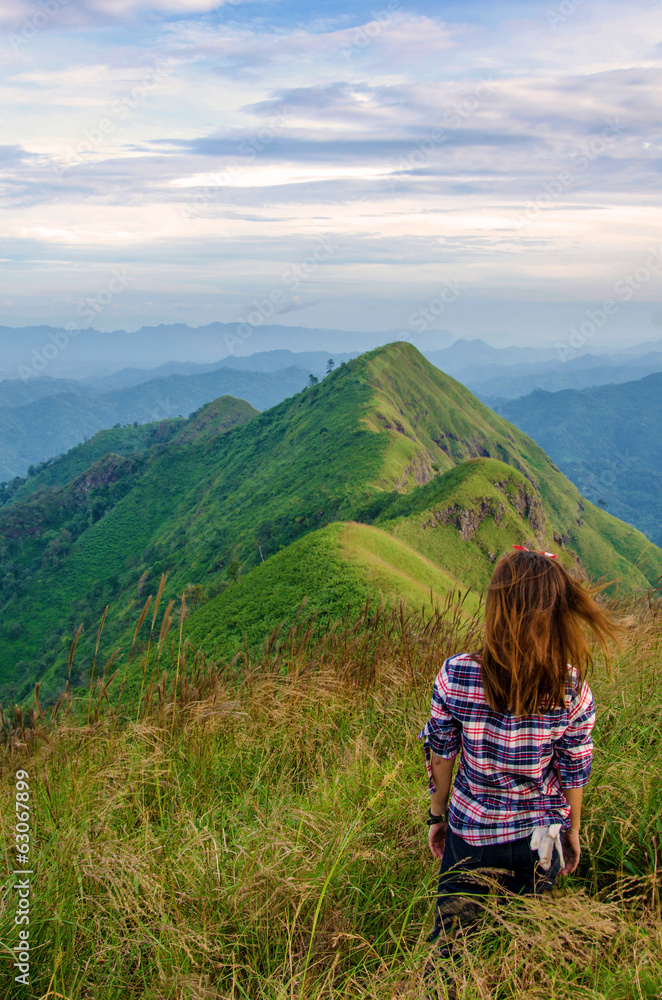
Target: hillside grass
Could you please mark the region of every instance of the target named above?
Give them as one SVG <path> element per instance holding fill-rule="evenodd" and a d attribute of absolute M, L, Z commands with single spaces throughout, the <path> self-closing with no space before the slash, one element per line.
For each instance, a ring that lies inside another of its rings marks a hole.
<path fill-rule="evenodd" d="M 426 482 L 434 465 L 443 473 L 471 459 L 493 459 L 511 466 L 534 484 L 544 505 L 545 528 L 542 534 L 564 538 L 564 546 L 578 555 L 590 578 L 621 579 L 625 591 L 654 584 L 660 575 L 660 551 L 643 534 L 586 500 L 533 439 L 480 402 L 465 386 L 433 367 L 411 344 L 397 343 L 362 355 L 374 391 L 365 421 L 376 430 L 387 428 L 389 444 L 382 463 L 392 482 L 409 489 Z"/>
<path fill-rule="evenodd" d="M 403 600 L 411 607 L 428 609 L 428 614 L 435 605 L 443 605 L 449 596 L 465 591 L 465 607 L 473 613 L 478 609 L 479 599 L 460 578 L 389 533 L 373 526 L 352 522 L 345 525 L 339 538 L 344 559 L 352 566 L 359 567 L 382 600 L 392 604 Z"/>
<path fill-rule="evenodd" d="M 480 590 L 499 551 L 533 536 L 535 548 L 551 548 L 554 535 L 562 540 L 562 559 L 579 559 L 589 576 L 621 580 L 624 592 L 644 591 L 662 575 L 662 552 L 633 529 L 586 502 L 533 441 L 475 399 L 467 389 L 430 365 L 411 344 L 394 344 L 362 355 L 293 397 L 250 419 L 251 408 L 225 397 L 185 423 L 172 440 L 126 458 L 123 478 L 78 497 L 70 510 L 70 486 L 46 490 L 0 509 L 0 698 L 27 701 L 38 678 L 45 704 L 56 700 L 67 679 L 69 644 L 82 622 L 80 645 L 89 663 L 95 640 L 95 622 L 109 604 L 107 632 L 126 657 L 135 618 L 147 593 L 153 593 L 162 572 L 168 575 L 166 599 L 174 599 L 189 584 L 210 598 L 227 586 L 236 562 L 247 585 L 251 569 L 262 575 L 261 557 L 276 559 L 293 543 L 336 522 L 361 521 L 386 531 L 429 563 L 427 588 L 443 593 L 448 576 Z M 423 530 L 423 523 L 437 512 L 436 502 L 458 505 L 500 502 L 495 481 L 518 479 L 543 504 L 537 528 L 507 500 L 506 521 L 500 526 L 488 517 L 472 539 L 460 538 L 458 529 L 447 526 Z M 354 559 L 341 575 L 354 577 L 349 590 L 359 590 L 357 611 L 365 594 L 376 592 L 399 576 L 402 597 L 419 601 L 422 574 L 379 563 L 374 553 L 368 562 Z M 259 622 L 249 621 L 248 642 L 262 641 L 277 617 L 288 620 L 289 604 L 278 609 L 265 594 L 270 616 L 258 636 Z M 410 521 L 384 520 L 391 507 L 402 518 L 404 508 L 393 501 L 403 494 L 412 501 Z M 291 592 L 302 590 L 298 567 L 290 561 L 295 576 L 284 582 Z M 452 479 L 458 496 L 441 495 Z M 74 682 L 85 682 L 85 673 L 75 668 Z M 244 641 L 238 625 L 233 638 Z"/>
<path fill-rule="evenodd" d="M 348 615 L 354 618 L 365 601 L 378 599 L 377 589 L 369 584 L 364 573 L 342 557 L 341 544 L 345 526 L 339 522 L 305 536 L 272 557 L 191 614 L 184 627 L 193 644 L 212 655 L 232 656 L 236 650 L 245 647 L 255 651 L 274 630 L 291 626 L 304 608 L 306 616 L 317 613 L 326 622 Z"/>
<path fill-rule="evenodd" d="M 306 616 L 317 615 L 325 625 L 334 620 L 352 621 L 359 617 L 366 602 L 384 602 L 392 607 L 404 599 L 410 606 L 426 608 L 425 614 L 430 615 L 435 604 L 443 605 L 447 598 L 466 589 L 460 581 L 401 541 L 381 530 L 364 524 L 337 522 L 299 539 L 194 611 L 186 621 L 185 633 L 195 645 L 210 655 L 231 657 L 238 649 L 246 648 L 254 652 L 274 630 L 287 630 L 303 612 Z M 477 610 L 479 601 L 475 593 L 467 593 L 464 606 L 472 612 Z"/>
<path fill-rule="evenodd" d="M 514 468 L 494 459 L 476 458 L 463 463 L 406 495 L 397 495 L 374 523 L 438 564 L 443 565 L 480 593 L 489 583 L 495 560 L 501 553 L 506 539 L 512 544 L 528 544 L 535 532 L 531 521 L 514 507 L 513 499 L 519 493 L 535 499 L 535 492 L 526 477 Z M 476 513 L 481 522 L 471 537 L 463 537 L 454 522 L 444 523 L 434 516 L 437 512 L 450 510 Z M 550 549 L 556 548 L 552 534 L 548 534 L 543 543 Z M 569 569 L 574 563 L 561 549 L 560 557 Z"/>
<path fill-rule="evenodd" d="M 374 606 L 352 625 L 305 620 L 268 642 L 258 654 L 216 663 L 166 631 L 141 660 L 145 694 L 111 708 L 105 698 L 123 679 L 111 670 L 87 692 L 72 693 L 47 712 L 16 710 L 2 718 L 2 779 L 9 788 L 19 767 L 30 773 L 33 820 L 32 996 L 88 1000 L 247 1000 L 319 1000 L 419 998 L 432 919 L 438 867 L 426 847 L 427 778 L 417 734 L 428 716 L 432 682 L 444 657 L 480 643 L 480 621 L 449 601 L 434 616 Z M 598 706 L 593 774 L 586 791 L 580 868 L 544 900 L 489 901 L 476 934 L 458 944 L 457 989 L 462 1000 L 653 1000 L 661 989 L 660 836 L 662 829 L 662 618 L 659 605 L 643 601 L 620 609 L 630 628 L 610 679 L 601 661 L 591 682 Z M 0 917 L 0 938 L 6 950 L 14 945 L 12 815 L 8 807 L 0 812 L 5 860 L 5 902 Z M 0 969 L 0 995 L 16 995 L 9 962 Z M 168 604 L 155 619 L 156 634 L 172 610 Z"/>

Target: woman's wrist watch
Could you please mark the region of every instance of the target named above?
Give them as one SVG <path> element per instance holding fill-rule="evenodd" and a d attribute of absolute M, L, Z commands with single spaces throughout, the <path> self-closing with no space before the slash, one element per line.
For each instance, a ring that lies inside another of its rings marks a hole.
<path fill-rule="evenodd" d="M 428 814 L 429 817 L 427 821 L 428 826 L 440 824 L 440 823 L 447 822 L 447 809 L 440 815 L 433 814 L 430 807 Z"/>

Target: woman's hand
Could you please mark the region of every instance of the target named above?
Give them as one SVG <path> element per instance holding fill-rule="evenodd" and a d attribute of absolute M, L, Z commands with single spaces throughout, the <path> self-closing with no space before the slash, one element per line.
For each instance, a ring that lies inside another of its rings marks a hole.
<path fill-rule="evenodd" d="M 579 833 L 565 831 L 563 837 L 563 849 L 565 865 L 560 871 L 558 875 L 567 875 L 573 873 L 577 868 L 579 863 L 581 852 Z"/>
<path fill-rule="evenodd" d="M 444 853 L 445 841 L 448 823 L 446 821 L 429 826 L 428 842 L 433 858 L 441 859 Z"/>

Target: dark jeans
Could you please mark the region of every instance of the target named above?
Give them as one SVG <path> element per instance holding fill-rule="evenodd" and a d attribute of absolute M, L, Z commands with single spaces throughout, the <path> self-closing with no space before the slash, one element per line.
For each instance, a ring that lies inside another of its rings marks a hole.
<path fill-rule="evenodd" d="M 427 941 L 434 942 L 444 929 L 444 939 L 440 953 L 441 957 L 449 957 L 448 939 L 460 925 L 465 931 L 475 922 L 480 909 L 475 898 L 487 895 L 490 887 L 482 881 L 474 869 L 488 869 L 487 874 L 498 880 L 505 890 L 518 894 L 539 894 L 552 889 L 561 867 L 558 853 L 554 851 L 550 869 L 546 873 L 540 866 L 538 852 L 530 849 L 530 835 L 510 842 L 475 846 L 468 843 L 448 827 L 440 872 L 434 929 Z"/>

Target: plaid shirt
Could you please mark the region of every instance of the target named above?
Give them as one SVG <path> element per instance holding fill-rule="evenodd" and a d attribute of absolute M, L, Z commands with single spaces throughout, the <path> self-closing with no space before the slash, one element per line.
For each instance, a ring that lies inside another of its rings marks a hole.
<path fill-rule="evenodd" d="M 435 791 L 430 764 L 430 753 L 451 760 L 461 751 L 460 763 L 456 774 L 449 805 L 449 826 L 469 843 L 476 845 L 511 841 L 527 835 L 537 826 L 561 822 L 564 828 L 569 828 L 570 807 L 560 788 L 581 787 L 589 780 L 592 757 L 591 733 L 595 720 L 595 708 L 591 691 L 585 683 L 579 693 L 573 685 L 577 675 L 569 667 L 564 706 L 529 716 L 495 712 L 486 704 L 480 664 L 467 653 L 446 659 L 434 683 L 430 719 L 418 737 L 425 739 L 424 747 L 431 791 Z"/>

